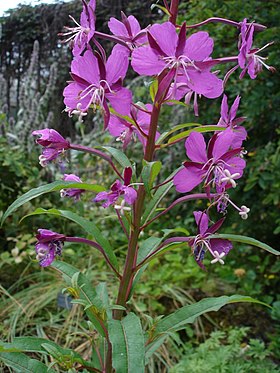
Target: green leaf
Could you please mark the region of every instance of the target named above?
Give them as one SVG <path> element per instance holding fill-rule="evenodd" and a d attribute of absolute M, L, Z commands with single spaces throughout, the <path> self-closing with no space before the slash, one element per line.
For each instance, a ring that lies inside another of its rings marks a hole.
<path fill-rule="evenodd" d="M 137 259 L 137 264 L 138 264 L 144 260 L 147 255 L 148 255 L 156 249 L 156 247 L 158 247 L 162 241 L 164 237 L 158 238 L 160 237 L 149 237 L 149 238 L 142 242 L 140 242 L 138 254 Z"/>
<path fill-rule="evenodd" d="M 73 277 L 78 271 L 79 275 L 77 279 L 77 284 L 79 288 L 79 295 L 80 299 L 85 300 L 87 303 L 92 305 L 92 307 L 86 309 L 86 313 L 90 320 L 102 336 L 106 336 L 103 327 L 102 327 L 104 322 L 103 317 L 105 312 L 106 306 L 100 298 L 97 293 L 93 286 L 89 281 L 86 276 L 79 272 L 78 269 L 64 262 L 60 261 L 55 261 L 51 264 L 51 268 L 52 267 L 62 274 L 67 282 L 70 283 Z"/>
<path fill-rule="evenodd" d="M 145 223 L 149 218 L 153 212 L 154 212 L 158 205 L 171 188 L 173 185 L 173 181 L 171 181 L 166 184 L 159 187 L 151 200 L 147 205 L 142 217 L 142 224 L 146 224 Z"/>
<path fill-rule="evenodd" d="M 161 145 L 162 147 L 166 146 L 171 143 L 181 140 L 187 137 L 193 132 L 197 132 L 201 133 L 217 131 L 221 131 L 225 130 L 225 128 L 217 126 L 218 125 L 206 125 L 204 126 L 196 127 L 186 131 L 184 131 L 176 135 L 171 137 L 168 141 L 167 144 L 163 144 Z"/>
<path fill-rule="evenodd" d="M 167 333 L 177 331 L 182 329 L 189 323 L 193 323 L 197 317 L 205 313 L 212 311 L 218 311 L 222 307 L 228 304 L 240 302 L 248 302 L 261 304 L 267 306 L 267 304 L 252 298 L 248 296 L 238 295 L 233 295 L 231 296 L 225 296 L 209 298 L 205 298 L 198 302 L 190 305 L 184 306 L 168 316 L 160 320 L 157 325 L 155 330 L 156 334 Z"/>
<path fill-rule="evenodd" d="M 201 126 L 201 124 L 197 123 L 183 123 L 185 124 L 181 124 L 174 127 L 169 131 L 162 133 L 162 134 L 157 141 L 156 144 L 160 144 L 162 141 L 173 133 L 184 128 L 189 127 L 194 127 Z"/>
<path fill-rule="evenodd" d="M 163 164 L 159 161 L 152 162 L 148 162 L 144 160 L 144 164 L 141 175 L 145 188 L 148 193 L 150 193 L 150 189 L 152 188 L 153 184 L 153 183 L 155 179 L 159 173 L 161 169 L 162 165 Z"/>
<path fill-rule="evenodd" d="M 6 365 L 10 367 L 17 373 L 33 373 L 37 372 L 44 373 L 56 373 L 56 371 L 50 368 L 49 368 L 44 364 L 39 361 L 36 360 L 29 357 L 22 353 L 17 352 L 13 353 L 4 353 L 0 352 L 0 358 L 4 363 Z"/>
<path fill-rule="evenodd" d="M 34 215 L 46 214 L 50 215 L 54 215 L 59 217 L 63 217 L 76 223 L 82 227 L 88 234 L 94 237 L 97 242 L 101 245 L 108 257 L 111 263 L 118 270 L 118 262 L 112 247 L 107 239 L 103 235 L 94 223 L 80 216 L 73 212 L 66 210 L 48 209 L 38 208 L 33 212 L 23 217 L 21 220 Z"/>
<path fill-rule="evenodd" d="M 165 317 L 158 321 L 154 328 L 152 335 L 153 339 L 147 346 L 147 351 L 154 350 L 154 346 L 156 343 L 157 348 L 164 342 L 164 338 L 162 338 L 164 334 L 170 334 L 180 330 L 184 329 L 187 324 L 192 323 L 196 320 L 196 318 L 208 312 L 217 311 L 225 305 L 240 302 L 248 302 L 261 304 L 269 307 L 268 305 L 262 302 L 247 296 L 239 295 L 233 295 L 231 296 L 225 296 L 209 298 L 202 299 L 202 300 L 196 303 L 182 307 L 173 313 Z M 158 339 L 161 338 L 162 342 L 160 345 Z"/>
<path fill-rule="evenodd" d="M 234 241 L 237 242 L 244 243 L 249 245 L 258 247 L 267 251 L 275 255 L 280 255 L 280 252 L 274 249 L 268 245 L 262 242 L 250 237 L 240 235 L 228 234 L 216 234 L 212 236 L 209 237 L 214 238 L 218 238 L 227 239 L 234 242 Z"/>
<path fill-rule="evenodd" d="M 112 147 L 106 146 L 104 146 L 101 148 L 109 152 L 117 161 L 123 168 L 129 167 L 133 169 L 132 165 L 130 161 L 125 154 L 120 150 Z"/>
<path fill-rule="evenodd" d="M 154 80 L 153 81 L 150 86 L 150 95 L 153 102 L 154 102 L 156 94 L 158 90 L 158 80 L 156 79 Z"/>
<path fill-rule="evenodd" d="M 130 372 L 144 373 L 144 359 L 145 355 L 144 342 L 144 336 L 140 320 L 134 313 L 130 313 L 122 320 L 110 320 L 108 323 L 109 338 L 112 345 L 112 360 L 115 371 L 119 373 L 132 373 Z"/>
<path fill-rule="evenodd" d="M 6 219 L 9 215 L 24 204 L 31 200 L 49 192 L 58 191 L 62 189 L 73 188 L 77 188 L 95 192 L 100 192 L 106 190 L 102 186 L 83 183 L 77 183 L 61 181 L 55 181 L 55 182 L 32 189 L 26 193 L 21 196 L 8 207 L 2 218 L 1 225 Z"/>

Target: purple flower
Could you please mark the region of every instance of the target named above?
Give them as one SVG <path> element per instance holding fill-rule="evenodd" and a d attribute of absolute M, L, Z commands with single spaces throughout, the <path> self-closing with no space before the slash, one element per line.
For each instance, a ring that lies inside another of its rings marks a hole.
<path fill-rule="evenodd" d="M 130 113 L 126 115 L 127 119 L 123 118 L 113 115 L 111 115 L 108 126 L 108 129 L 111 135 L 117 137 L 116 141 L 121 141 L 123 144 L 123 148 L 125 149 L 129 143 L 136 137 L 140 140 L 144 147 L 146 146 L 147 138 L 149 131 L 151 115 L 152 105 L 150 104 L 146 104 L 144 109 L 132 107 Z M 160 135 L 157 131 L 156 138 L 157 140 Z"/>
<path fill-rule="evenodd" d="M 130 46 L 128 47 L 134 48 L 147 42 L 146 29 L 142 30 L 137 19 L 132 15 L 128 17 L 122 12 L 122 22 L 111 16 L 109 23 L 108 21 L 108 26 L 111 32 L 120 39 L 126 42 Z"/>
<path fill-rule="evenodd" d="M 202 262 L 208 250 L 214 259 L 210 262 L 213 264 L 218 262 L 224 264 L 223 258 L 227 255 L 232 248 L 232 243 L 228 240 L 216 238 L 208 238 L 209 236 L 214 234 L 222 225 L 225 218 L 223 218 L 218 221 L 209 228 L 209 220 L 208 216 L 205 212 L 199 211 L 195 211 L 194 214 L 197 226 L 198 226 L 198 232 L 197 236 L 193 239 L 189 241 L 196 261 L 199 266 L 204 269 Z"/>
<path fill-rule="evenodd" d="M 76 188 L 71 188 L 67 189 L 61 189 L 60 192 L 61 197 L 68 197 L 72 198 L 76 201 L 80 199 L 81 194 L 85 192 L 85 190 Z M 65 181 L 73 182 L 78 183 L 82 183 L 82 180 L 77 176 L 73 174 L 64 174 L 63 179 Z"/>
<path fill-rule="evenodd" d="M 238 62 L 240 67 L 242 71 L 240 75 L 240 79 L 242 79 L 247 71 L 251 79 L 255 79 L 258 73 L 262 71 L 262 66 L 266 67 L 266 68 L 274 73 L 275 69 L 274 67 L 268 65 L 264 62 L 267 58 L 259 56 L 258 53 L 260 52 L 268 46 L 273 43 L 268 43 L 263 47 L 259 49 L 258 48 L 252 49 L 253 42 L 254 24 L 252 23 L 247 25 L 246 17 L 241 24 L 240 45 L 239 49 Z"/>
<path fill-rule="evenodd" d="M 131 92 L 127 89 L 122 87 L 122 81 L 126 74 L 128 67 L 128 57 L 129 51 L 117 44 L 113 49 L 106 63 L 98 53 L 95 57 L 92 51 L 87 50 L 83 56 L 78 56 L 72 61 L 71 68 L 71 75 L 73 79 L 63 91 L 65 107 L 70 116 L 73 114 L 85 115 L 92 104 L 94 111 L 98 107 L 101 109 L 104 117 L 105 127 L 107 127 L 110 115 L 109 108 L 107 102 L 109 102 L 118 113 L 124 114 L 129 111 L 132 98 Z"/>
<path fill-rule="evenodd" d="M 116 203 L 120 196 L 124 198 L 121 205 L 116 205 L 114 206 L 117 210 L 121 210 L 122 215 L 125 210 L 130 211 L 130 207 L 125 207 L 124 204 L 132 205 L 135 201 L 137 197 L 137 191 L 129 185 L 132 177 L 132 170 L 130 167 L 126 167 L 124 171 L 124 182 L 123 184 L 118 180 L 115 181 L 111 187 L 110 192 L 102 192 L 98 193 L 94 200 L 94 202 L 106 201 L 101 205 L 105 208 Z"/>
<path fill-rule="evenodd" d="M 43 267 L 49 266 L 54 260 L 57 255 L 61 257 L 63 243 L 65 240 L 66 236 L 46 229 L 39 229 L 36 237 L 38 241 L 35 246 L 35 249 L 37 254 L 36 258 L 39 262 L 39 264 Z"/>
<path fill-rule="evenodd" d="M 86 0 L 82 0 L 83 4 L 83 9 L 80 18 L 80 24 L 71 16 L 69 16 L 76 25 L 75 27 L 63 27 L 66 31 L 65 33 L 61 33 L 60 35 L 69 37 L 63 41 L 64 43 L 71 42 L 73 49 L 72 51 L 74 56 L 80 55 L 85 49 L 89 43 L 93 36 L 95 31 L 95 16 L 96 0 L 90 0 L 87 5 Z"/>
<path fill-rule="evenodd" d="M 216 75 L 210 72 L 209 62 L 211 53 L 212 53 L 214 44 L 213 39 L 209 37 L 208 32 L 197 32 L 186 39 L 186 27 L 184 23 L 181 29 L 179 35 L 177 35 L 175 26 L 169 22 L 164 22 L 166 23 L 153 25 L 147 33 L 149 42 L 149 45 L 138 48 L 132 52 L 132 67 L 138 74 L 151 76 L 160 74 L 165 69 L 172 69 L 176 71 L 172 88 L 169 94 L 169 99 L 180 99 L 187 94 L 187 101 L 191 93 L 195 93 L 210 98 L 215 98 L 221 95 L 223 91 L 223 87 L 222 80 L 218 79 Z"/>
<path fill-rule="evenodd" d="M 237 186 L 235 180 L 241 178 L 246 164 L 244 159 L 239 157 L 242 148 L 231 149 L 235 136 L 232 130 L 228 128 L 220 134 L 215 134 L 210 140 L 206 150 L 206 144 L 203 135 L 196 132 L 192 132 L 185 142 L 186 153 L 191 161 L 184 162 L 184 168 L 179 171 L 174 178 L 174 184 L 177 191 L 183 193 L 188 192 L 205 180 L 204 186 L 209 193 L 211 185 L 215 186 L 218 193 L 223 193 L 226 189 Z"/>
<path fill-rule="evenodd" d="M 40 145 L 44 148 L 42 153 L 39 157 L 39 162 L 42 167 L 44 167 L 51 161 L 56 159 L 63 152 L 70 147 L 70 143 L 65 139 L 56 131 L 53 129 L 47 129 L 49 128 L 41 130 L 33 131 L 31 135 L 35 136 L 39 135 L 39 138 L 36 139 L 36 143 Z"/>
<path fill-rule="evenodd" d="M 247 118 L 243 117 L 236 118 L 236 114 L 238 109 L 241 97 L 237 96 L 233 104 L 229 110 L 227 99 L 227 96 L 224 94 L 221 106 L 221 116 L 217 125 L 223 127 L 230 127 L 234 133 L 235 137 L 232 143 L 232 148 L 238 148 L 242 146 L 242 142 L 246 139 L 247 135 L 247 133 L 244 127 L 242 126 L 238 126 Z"/>

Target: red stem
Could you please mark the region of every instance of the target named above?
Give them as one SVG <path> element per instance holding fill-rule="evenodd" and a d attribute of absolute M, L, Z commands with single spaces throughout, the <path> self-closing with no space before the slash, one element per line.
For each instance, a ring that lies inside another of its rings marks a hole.
<path fill-rule="evenodd" d="M 90 153 L 100 157 L 101 158 L 108 162 L 117 175 L 123 180 L 123 178 L 122 176 L 117 169 L 112 160 L 108 155 L 99 150 L 81 145 L 70 144 L 70 147 L 68 148 L 75 150 Z"/>

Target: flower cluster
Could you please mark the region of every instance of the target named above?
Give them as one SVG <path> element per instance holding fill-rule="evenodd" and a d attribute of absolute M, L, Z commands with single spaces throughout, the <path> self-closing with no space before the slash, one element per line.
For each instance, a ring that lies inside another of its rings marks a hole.
<path fill-rule="evenodd" d="M 275 70 L 265 63 L 266 58 L 258 55 L 269 44 L 261 48 L 253 48 L 253 33 L 265 28 L 255 23 L 248 23 L 246 18 L 240 23 L 218 18 L 214 20 L 236 26 L 240 31 L 237 55 L 213 58 L 214 41 L 206 31 L 198 31 L 187 36 L 188 27 L 195 28 L 202 24 L 187 26 L 185 22 L 178 26 L 171 16 L 170 21 L 142 28 L 134 16 L 121 13 L 121 20 L 111 17 L 108 24 L 111 34 L 100 33 L 95 28 L 96 0 L 82 1 L 83 7 L 79 23 L 70 15 L 75 27 L 65 27 L 65 42 L 69 42 L 73 53 L 73 60 L 71 64 L 71 80 L 63 91 L 65 110 L 69 116 L 77 115 L 81 122 L 90 110 L 101 110 L 104 122 L 104 128 L 118 141 L 122 143 L 124 151 L 132 140 L 139 140 L 143 147 L 143 159 L 148 162 L 152 162 L 160 135 L 158 127 L 158 116 L 162 105 L 175 105 L 179 99 L 188 105 L 193 101 L 194 115 L 199 115 L 198 98 L 214 99 L 223 95 L 220 116 L 213 135 L 207 142 L 201 132 L 191 132 L 185 142 L 185 150 L 188 158 L 173 178 L 174 185 L 178 193 L 188 193 L 197 187 L 202 187 L 209 202 L 207 210 L 193 212 L 199 230 L 197 236 L 188 239 L 196 262 L 203 268 L 203 260 L 207 250 L 213 258 L 211 262 L 224 264 L 223 259 L 233 247 L 230 241 L 218 238 L 215 234 L 224 221 L 225 216 L 209 227 L 209 210 L 214 205 L 219 213 L 225 214 L 229 205 L 235 207 L 242 219 L 247 219 L 250 209 L 245 206 L 238 207 L 229 197 L 230 188 L 236 188 L 238 180 L 242 177 L 246 164 L 243 143 L 247 136 L 246 129 L 241 125 L 246 118 L 236 116 L 240 101 L 240 96 L 236 97 L 230 108 L 224 91 L 229 77 L 237 69 L 241 69 L 240 80 L 248 73 L 251 79 L 255 79 L 264 66 L 271 71 Z M 135 207 L 133 218 L 138 224 L 142 217 L 134 217 L 143 210 L 146 185 L 136 190 L 134 185 L 143 185 L 143 173 L 138 183 L 131 183 L 133 171 L 131 167 L 126 167 L 122 175 L 114 164 L 110 157 L 99 150 L 71 144 L 53 129 L 44 129 L 31 133 L 40 137 L 35 141 L 44 148 L 39 160 L 43 167 L 56 158 L 67 149 L 81 150 L 97 155 L 109 162 L 118 178 L 111 186 L 109 191 L 102 191 L 96 195 L 93 202 L 103 202 L 102 207 L 114 206 L 121 224 L 125 213 Z M 156 88 L 150 103 L 134 103 L 132 92 L 123 85 L 129 66 L 139 75 L 152 78 Z M 37 258 L 42 266 L 49 265 L 61 251 L 62 244 L 65 236 L 46 230 L 39 230 L 38 241 L 36 245 Z M 62 197 L 70 197 L 77 201 L 85 190 L 78 188 L 65 188 L 60 191 Z M 106 39 L 115 43 L 108 57 L 97 38 Z M 219 64 L 234 64 L 223 77 L 216 68 Z M 75 174 L 65 174 L 62 180 L 77 183 L 83 182 Z M 134 231 L 140 233 L 142 227 L 134 228 L 132 223 L 131 236 Z"/>

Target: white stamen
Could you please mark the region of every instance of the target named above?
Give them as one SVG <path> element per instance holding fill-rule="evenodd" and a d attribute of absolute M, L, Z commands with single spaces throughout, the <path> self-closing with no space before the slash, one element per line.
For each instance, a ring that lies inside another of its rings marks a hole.
<path fill-rule="evenodd" d="M 240 173 L 237 173 L 231 174 L 229 170 L 226 169 L 223 171 L 225 176 L 222 179 L 221 177 L 221 182 L 226 182 L 231 184 L 233 188 L 235 188 L 237 184 L 236 183 L 234 179 L 238 178 L 239 176 L 240 178 Z"/>
<path fill-rule="evenodd" d="M 60 192 L 61 199 L 62 197 L 63 199 L 66 195 L 66 190 L 65 189 L 61 189 Z"/>
<path fill-rule="evenodd" d="M 211 264 L 214 264 L 218 262 L 223 265 L 224 265 L 224 261 L 221 259 L 226 255 L 225 252 L 222 252 L 220 255 L 218 251 L 214 251 L 214 254 L 213 252 L 215 259 L 214 258 L 211 262 Z"/>
<path fill-rule="evenodd" d="M 248 213 L 250 212 L 250 208 L 249 208 L 244 205 L 242 206 L 241 206 L 239 214 L 240 215 L 242 219 L 246 220 L 248 217 Z"/>
<path fill-rule="evenodd" d="M 124 215 L 124 211 L 131 211 L 131 208 L 127 206 L 125 206 L 125 200 L 122 200 L 121 204 L 119 205 L 114 205 L 114 207 L 116 210 L 120 210 L 121 215 Z"/>
<path fill-rule="evenodd" d="M 40 155 L 39 158 L 39 163 L 42 167 L 46 167 L 47 165 L 47 159 L 42 155 Z"/>

